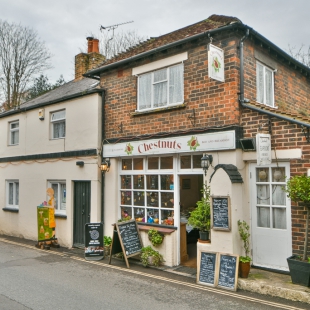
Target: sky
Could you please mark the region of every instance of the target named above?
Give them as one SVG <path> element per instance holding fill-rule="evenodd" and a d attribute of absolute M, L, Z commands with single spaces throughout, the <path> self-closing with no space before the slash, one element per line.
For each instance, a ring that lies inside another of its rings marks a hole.
<path fill-rule="evenodd" d="M 74 79 L 74 57 L 82 51 L 86 52 L 87 44 L 86 36 L 93 36 L 100 39 L 100 26 L 108 26 L 134 21 L 118 27 L 115 31 L 136 31 L 140 36 L 149 37 L 156 37 L 190 25 L 205 19 L 214 14 L 236 17 L 282 49 L 287 52 L 290 46 L 299 49 L 302 45 L 306 47 L 310 46 L 310 29 L 309 22 L 310 0 L 212 0 L 108 0 L 54 0 L 50 1 L 42 0 L 0 0 L 0 19 L 20 24 L 34 29 L 37 33 L 39 38 L 44 41 L 47 48 L 53 56 L 51 60 L 53 68 L 43 73 L 48 77 L 50 82 L 55 82 L 62 73 L 66 81 Z"/>

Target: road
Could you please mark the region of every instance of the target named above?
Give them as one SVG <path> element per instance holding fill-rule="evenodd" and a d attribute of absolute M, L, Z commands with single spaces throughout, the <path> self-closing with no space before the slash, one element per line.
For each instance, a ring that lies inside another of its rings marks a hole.
<path fill-rule="evenodd" d="M 74 254 L 67 249 L 63 251 L 41 250 L 30 244 L 17 244 L 0 238 L 0 310 L 35 310 L 64 309 L 68 310 L 91 309 L 133 309 L 138 310 L 143 309 L 151 310 L 155 309 L 184 310 L 207 309 L 213 310 L 236 309 L 240 310 L 296 309 L 310 309 L 309 305 L 277 299 L 245 292 L 233 292 L 197 284 L 194 279 L 170 274 L 166 272 L 131 264 L 131 268 L 127 269 L 124 262 L 113 259 L 110 266 L 106 258 L 101 261 L 86 261 L 83 256 Z"/>

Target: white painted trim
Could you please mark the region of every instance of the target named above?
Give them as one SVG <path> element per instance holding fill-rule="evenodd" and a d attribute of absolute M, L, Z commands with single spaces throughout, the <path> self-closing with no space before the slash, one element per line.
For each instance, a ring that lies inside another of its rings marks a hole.
<path fill-rule="evenodd" d="M 183 61 L 188 59 L 188 54 L 189 53 L 185 52 L 180 54 L 169 57 L 161 60 L 155 61 L 151 63 L 136 67 L 132 69 L 132 75 L 137 75 L 148 72 L 153 71 L 157 69 L 165 67 L 179 63 L 183 62 Z"/>
<path fill-rule="evenodd" d="M 276 150 L 276 155 L 275 157 L 275 152 L 273 148 L 271 151 L 271 156 L 274 161 L 276 158 L 281 160 L 286 159 L 284 160 L 291 159 L 300 159 L 302 156 L 302 150 L 300 149 L 296 149 L 280 150 Z M 257 160 L 257 156 L 256 152 L 243 152 L 242 159 L 245 161 L 252 161 Z"/>

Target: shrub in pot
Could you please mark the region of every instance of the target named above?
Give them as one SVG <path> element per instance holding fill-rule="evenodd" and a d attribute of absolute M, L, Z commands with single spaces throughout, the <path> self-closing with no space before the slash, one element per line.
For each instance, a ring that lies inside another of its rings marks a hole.
<path fill-rule="evenodd" d="M 158 267 L 164 260 L 163 261 L 163 257 L 158 251 L 154 250 L 151 246 L 146 246 L 141 249 L 141 254 L 140 258 L 142 263 L 144 267 L 149 266 L 154 266 Z"/>
<path fill-rule="evenodd" d="M 241 240 L 242 239 L 245 256 L 239 256 L 239 276 L 242 278 L 247 278 L 249 274 L 250 270 L 250 266 L 251 258 L 249 255 L 250 251 L 250 236 L 249 229 L 250 231 L 249 225 L 245 222 L 247 221 L 242 221 L 238 220 L 238 229 Z"/>
<path fill-rule="evenodd" d="M 112 239 L 110 236 L 104 236 L 104 255 L 106 256 L 110 255 L 110 251 L 111 247 Z"/>
<path fill-rule="evenodd" d="M 298 203 L 302 207 L 306 207 L 306 220 L 304 240 L 304 249 L 302 257 L 296 255 L 290 256 L 287 260 L 289 266 L 292 282 L 296 284 L 300 284 L 306 286 L 310 286 L 310 270 L 309 257 L 307 258 L 308 237 L 309 221 L 310 195 L 310 177 L 303 175 L 297 175 L 292 177 L 286 182 L 286 186 L 285 190 L 289 198 Z"/>
<path fill-rule="evenodd" d="M 205 240 L 209 240 L 210 224 L 210 187 L 206 185 L 204 185 L 201 191 L 202 192 L 202 196 L 201 200 L 196 203 L 197 207 L 191 212 L 190 211 L 190 215 L 188 219 L 188 224 L 195 228 L 199 229 L 200 233 L 200 240 L 204 240 L 202 236 L 204 234 L 206 234 Z"/>
<path fill-rule="evenodd" d="M 151 242 L 153 246 L 159 246 L 163 241 L 164 235 L 160 233 L 155 229 L 150 229 L 148 232 L 148 237 Z"/>

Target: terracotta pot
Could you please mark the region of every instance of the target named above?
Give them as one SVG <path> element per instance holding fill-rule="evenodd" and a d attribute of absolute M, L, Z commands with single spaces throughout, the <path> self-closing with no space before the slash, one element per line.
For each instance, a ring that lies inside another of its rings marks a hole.
<path fill-rule="evenodd" d="M 250 262 L 239 262 L 239 277 L 242 278 L 248 278 L 248 277 L 250 270 Z"/>

